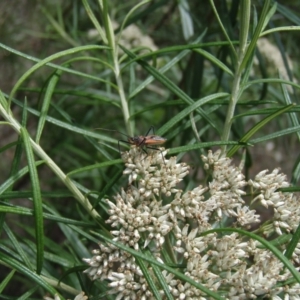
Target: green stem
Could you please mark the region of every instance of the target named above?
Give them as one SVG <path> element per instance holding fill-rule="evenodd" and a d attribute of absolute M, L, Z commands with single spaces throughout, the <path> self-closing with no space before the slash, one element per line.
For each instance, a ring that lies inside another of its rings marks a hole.
<path fill-rule="evenodd" d="M 232 91 L 230 99 L 223 131 L 222 137 L 222 141 L 228 141 L 230 135 L 232 123 L 233 115 L 234 117 L 235 108 L 240 96 L 240 84 L 242 77 L 243 68 L 240 67 L 244 59 L 247 47 L 247 42 L 249 29 L 250 13 L 251 2 L 252 1 L 248 0 L 241 1 L 240 13 L 241 25 L 239 39 L 239 48 L 237 64 L 232 87 Z M 224 154 L 226 151 L 226 145 L 224 145 L 222 150 Z"/>
<path fill-rule="evenodd" d="M 102 10 L 104 23 L 108 44 L 110 47 L 110 53 L 113 64 L 115 76 L 118 88 L 123 115 L 124 120 L 128 134 L 131 136 L 133 135 L 131 128 L 129 119 L 130 117 L 128 103 L 125 94 L 124 87 L 121 75 L 118 58 L 118 45 L 114 42 L 116 41 L 111 21 L 109 17 L 107 0 L 100 1 L 100 7 Z"/>

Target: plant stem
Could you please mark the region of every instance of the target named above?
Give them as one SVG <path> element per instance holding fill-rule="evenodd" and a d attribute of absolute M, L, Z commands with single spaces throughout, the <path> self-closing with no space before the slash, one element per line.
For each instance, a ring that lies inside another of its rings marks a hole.
<path fill-rule="evenodd" d="M 118 89 L 123 115 L 124 120 L 128 135 L 132 136 L 133 134 L 131 128 L 129 119 L 130 117 L 128 105 L 125 94 L 124 87 L 119 66 L 118 55 L 118 45 L 114 42 L 116 41 L 114 32 L 111 21 L 109 17 L 107 0 L 103 0 L 100 4 L 100 8 L 102 9 L 104 23 L 106 34 L 107 41 L 110 48 L 110 53 L 113 64 L 114 72 Z"/>
<path fill-rule="evenodd" d="M 240 12 L 241 25 L 239 37 L 239 49 L 238 54 L 237 65 L 232 86 L 232 91 L 230 99 L 223 131 L 222 137 L 222 141 L 228 141 L 230 135 L 232 123 L 233 115 L 234 117 L 235 108 L 240 96 L 240 84 L 242 76 L 243 70 L 241 67 L 242 62 L 243 62 L 247 47 L 247 43 L 249 28 L 250 14 L 251 0 L 245 0 L 240 2 L 241 3 Z M 226 151 L 226 145 L 224 145 L 222 151 L 224 154 Z"/>

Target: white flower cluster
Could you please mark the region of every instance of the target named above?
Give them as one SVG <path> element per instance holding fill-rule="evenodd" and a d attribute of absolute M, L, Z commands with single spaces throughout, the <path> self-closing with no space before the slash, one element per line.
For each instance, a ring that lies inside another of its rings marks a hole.
<path fill-rule="evenodd" d="M 241 172 L 241 169 L 232 165 L 229 158 L 221 156 L 221 151 L 218 151 L 213 154 L 210 150 L 207 157 L 202 156 L 202 159 L 205 164 L 204 167 L 212 170 L 212 180 L 209 184 L 209 192 L 212 200 L 213 199 L 216 206 L 216 212 L 220 221 L 224 215 L 228 217 L 236 217 L 238 223 L 243 226 L 247 224 L 251 224 L 259 221 L 259 216 L 255 214 L 255 211 L 250 211 L 248 207 L 244 205 L 244 201 L 241 197 L 246 194 L 241 188 L 245 187 L 248 183 L 244 180 L 244 176 Z"/>
<path fill-rule="evenodd" d="M 272 299 L 300 299 L 300 284 L 291 281 L 292 276 L 275 256 L 256 241 L 244 237 L 235 232 L 231 233 L 222 230 L 223 235 L 219 235 L 212 229 L 222 226 L 244 228 L 249 229 L 255 223 L 260 223 L 260 216 L 245 204 L 246 185 L 255 190 L 255 200 L 259 200 L 263 207 L 274 207 L 274 217 L 266 224 L 261 224 L 261 232 L 282 234 L 292 232 L 296 229 L 300 221 L 300 211 L 297 205 L 297 199 L 293 194 L 278 192 L 276 189 L 289 186 L 284 176 L 276 169 L 269 175 L 266 171 L 259 173 L 253 181 L 246 182 L 239 166 L 235 167 L 230 159 L 222 156 L 220 150 L 213 154 L 210 150 L 208 155 L 202 157 L 206 170 L 210 171 L 211 179 L 207 187 L 199 186 L 184 192 L 178 188 L 178 184 L 188 173 L 189 168 L 185 163 L 176 163 L 176 156 L 166 160 L 164 150 L 152 151 L 147 154 L 134 146 L 122 156 L 126 166 L 124 174 L 129 175 L 129 188 L 116 196 L 115 201 L 107 200 L 109 218 L 105 221 L 112 227 L 111 234 L 113 240 L 139 251 L 147 247 L 158 261 L 165 264 L 166 253 L 168 253 L 168 262 L 180 266 L 183 274 L 212 291 L 219 292 L 227 299 L 254 299 L 258 297 L 268 297 Z M 110 289 L 108 293 L 116 295 L 116 299 L 155 299 L 141 268 L 133 256 L 110 244 L 99 244 L 99 249 L 94 250 L 92 259 L 83 259 L 90 265 L 86 272 L 93 279 L 107 280 Z M 209 299 L 206 294 L 191 284 L 178 279 L 171 273 L 164 270 L 162 273 L 171 293 L 175 299 Z M 163 297 L 164 293 L 156 279 L 154 271 L 148 265 L 148 271 Z M 293 257 L 294 261 L 300 261 L 297 248 Z"/>
<path fill-rule="evenodd" d="M 264 229 L 264 234 L 268 236 L 274 233 L 275 230 L 278 235 L 282 235 L 282 231 L 286 232 L 290 232 L 295 230 L 299 226 L 300 220 L 300 213 L 299 200 L 294 194 L 290 193 L 284 193 L 277 190 L 281 188 L 289 187 L 289 184 L 286 180 L 286 175 L 279 173 L 279 169 L 274 169 L 272 173 L 268 174 L 268 170 L 263 171 L 258 174 L 253 181 L 249 179 L 249 184 L 254 188 L 254 192 L 259 193 L 253 201 L 259 201 L 265 208 L 272 207 L 274 210 L 274 214 L 272 222 L 271 221 L 272 226 L 266 226 Z"/>
<path fill-rule="evenodd" d="M 129 152 L 123 153 L 122 157 L 125 163 L 126 168 L 123 173 L 129 175 L 129 184 L 138 179 L 138 187 L 141 197 L 145 199 L 149 198 L 153 193 L 158 196 L 161 192 L 167 196 L 171 196 L 171 194 L 177 192 L 176 186 L 189 172 L 189 166 L 183 163 L 177 165 L 176 157 L 173 157 L 168 160 L 164 158 L 167 152 L 168 151 L 158 149 L 150 152 L 148 149 L 149 154 L 143 153 L 139 147 L 132 147 Z"/>

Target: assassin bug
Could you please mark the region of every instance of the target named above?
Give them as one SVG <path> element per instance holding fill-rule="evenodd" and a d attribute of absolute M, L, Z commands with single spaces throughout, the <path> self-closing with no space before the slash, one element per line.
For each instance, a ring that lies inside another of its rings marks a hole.
<path fill-rule="evenodd" d="M 125 140 L 119 140 L 118 143 L 119 152 L 121 153 L 120 148 L 120 142 L 123 142 L 131 145 L 135 145 L 137 147 L 142 149 L 146 154 L 148 157 L 148 152 L 144 149 L 146 148 L 155 150 L 162 152 L 159 148 L 154 147 L 152 146 L 160 145 L 165 143 L 167 139 L 157 135 L 155 135 L 153 126 L 152 125 L 144 137 L 143 135 L 140 136 L 136 136 L 132 137 L 125 134 L 116 130 L 103 129 L 106 130 L 111 131 L 115 131 L 127 137 L 127 141 Z M 152 129 L 153 133 L 152 135 L 149 135 Z M 163 154 L 162 156 L 162 157 L 164 161 Z"/>

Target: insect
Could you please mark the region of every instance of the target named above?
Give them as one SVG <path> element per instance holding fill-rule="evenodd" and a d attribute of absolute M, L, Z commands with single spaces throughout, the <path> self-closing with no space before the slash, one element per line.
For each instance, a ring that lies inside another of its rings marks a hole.
<path fill-rule="evenodd" d="M 138 147 L 143 150 L 146 154 L 148 157 L 148 153 L 145 148 L 156 150 L 161 152 L 162 155 L 162 151 L 158 148 L 152 146 L 160 145 L 165 143 L 167 139 L 157 135 L 155 135 L 153 126 L 152 125 L 146 134 L 147 135 L 144 135 L 132 137 L 125 134 L 116 130 L 108 130 L 111 131 L 115 131 L 127 137 L 127 141 L 125 140 L 119 140 L 118 143 L 119 152 L 121 153 L 120 148 L 120 142 L 123 142 Z M 149 134 L 152 130 L 153 134 L 149 136 Z M 109 129 L 105 129 L 103 130 L 107 130 Z"/>
<path fill-rule="evenodd" d="M 120 132 L 122 134 L 128 137 L 128 141 L 120 140 L 118 141 L 119 151 L 120 149 L 120 142 L 124 142 L 135 146 L 140 148 L 147 154 L 148 154 L 145 148 L 147 148 L 157 150 L 161 150 L 152 146 L 164 144 L 165 143 L 167 139 L 164 138 L 160 136 L 154 134 L 154 128 L 152 125 L 145 136 L 139 136 L 131 137 L 125 134 Z M 149 135 L 152 129 L 154 135 Z"/>

